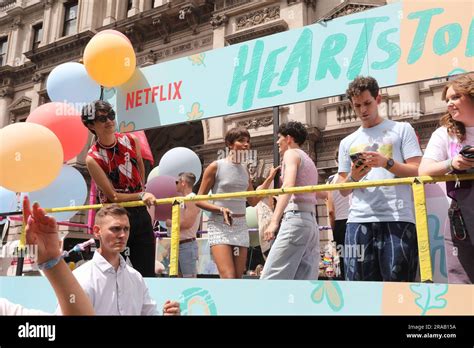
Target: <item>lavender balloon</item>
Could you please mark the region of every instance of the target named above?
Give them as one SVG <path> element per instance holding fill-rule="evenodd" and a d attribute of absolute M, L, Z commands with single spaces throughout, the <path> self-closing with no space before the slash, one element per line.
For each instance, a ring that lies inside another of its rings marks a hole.
<path fill-rule="evenodd" d="M 179 195 L 176 188 L 176 178 L 171 176 L 162 175 L 152 178 L 146 185 L 146 192 L 152 193 L 157 199 L 175 197 Z M 172 204 L 160 204 L 155 207 L 155 219 L 157 220 L 164 221 L 171 218 L 172 208 Z"/>

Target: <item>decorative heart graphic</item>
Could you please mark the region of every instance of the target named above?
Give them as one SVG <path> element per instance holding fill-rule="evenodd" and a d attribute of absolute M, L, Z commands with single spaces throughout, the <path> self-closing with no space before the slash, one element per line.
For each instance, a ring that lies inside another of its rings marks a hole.
<path fill-rule="evenodd" d="M 126 147 L 126 148 L 130 150 L 132 149 L 130 141 L 128 137 L 126 136 L 124 137 L 119 137 L 118 139 L 119 143 Z"/>
<path fill-rule="evenodd" d="M 105 149 L 99 148 L 99 152 L 95 152 L 94 154 L 99 157 L 106 163 L 108 164 L 109 160 L 108 159 L 107 153 Z"/>
<path fill-rule="evenodd" d="M 119 132 L 122 133 L 130 132 L 135 130 L 135 124 L 132 122 L 125 124 L 125 121 L 122 121 L 119 126 Z"/>
<path fill-rule="evenodd" d="M 120 172 L 128 178 L 131 179 L 132 175 L 132 165 L 130 161 L 126 161 L 125 164 L 120 164 L 119 167 L 118 166 Z"/>

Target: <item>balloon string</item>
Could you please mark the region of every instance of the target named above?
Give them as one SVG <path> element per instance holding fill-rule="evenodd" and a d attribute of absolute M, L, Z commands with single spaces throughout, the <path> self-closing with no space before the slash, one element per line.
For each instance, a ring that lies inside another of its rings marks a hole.
<path fill-rule="evenodd" d="M 24 210 L 22 214 L 23 218 L 23 219 L 20 238 L 19 245 L 19 249 L 22 250 L 25 248 L 26 240 L 26 230 L 27 218 L 26 213 Z"/>

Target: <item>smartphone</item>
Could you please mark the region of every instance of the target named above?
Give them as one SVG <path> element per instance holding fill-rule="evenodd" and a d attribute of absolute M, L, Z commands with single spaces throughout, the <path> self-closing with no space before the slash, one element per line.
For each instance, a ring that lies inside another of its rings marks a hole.
<path fill-rule="evenodd" d="M 223 219 L 224 217 L 224 223 L 229 226 L 232 226 L 233 222 L 233 219 L 231 213 L 224 213 Z"/>
<path fill-rule="evenodd" d="M 474 159 L 474 146 L 469 145 L 465 145 L 460 152 L 461 155 L 465 158 L 469 160 L 470 160 Z"/>
<path fill-rule="evenodd" d="M 361 157 L 362 154 L 358 152 L 359 153 L 351 154 L 350 157 L 352 162 L 355 163 L 355 167 L 357 168 L 361 166 L 363 163 L 363 159 Z"/>
<path fill-rule="evenodd" d="M 355 162 L 360 159 L 361 153 L 358 152 L 358 153 L 351 154 L 350 157 L 352 162 Z"/>

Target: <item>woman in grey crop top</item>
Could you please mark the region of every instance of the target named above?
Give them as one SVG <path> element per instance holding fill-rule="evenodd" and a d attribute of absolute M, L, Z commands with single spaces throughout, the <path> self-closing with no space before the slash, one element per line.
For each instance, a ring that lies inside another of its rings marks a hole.
<path fill-rule="evenodd" d="M 212 255 L 216 264 L 221 278 L 241 278 L 246 267 L 247 255 L 247 250 L 249 246 L 249 236 L 245 215 L 247 202 L 253 207 L 261 200 L 255 196 L 247 198 L 238 198 L 215 201 L 206 201 L 196 202 L 197 206 L 212 213 L 208 222 L 208 232 Z M 198 195 L 207 195 L 212 188 L 212 194 L 250 191 L 254 191 L 246 165 L 249 158 L 252 159 L 250 147 L 250 134 L 246 128 L 231 128 L 226 134 L 225 141 L 228 150 L 225 157 L 213 162 L 205 169 Z M 272 181 L 276 171 L 272 171 L 270 176 L 256 189 L 267 189 Z"/>

